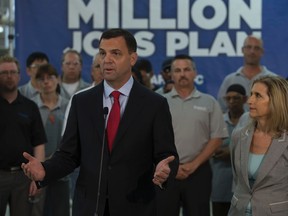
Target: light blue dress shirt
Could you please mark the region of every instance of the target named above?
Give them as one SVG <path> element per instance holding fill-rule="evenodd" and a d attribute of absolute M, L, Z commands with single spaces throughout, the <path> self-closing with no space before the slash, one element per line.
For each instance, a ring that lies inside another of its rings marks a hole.
<path fill-rule="evenodd" d="M 107 106 L 109 111 L 108 116 L 110 113 L 110 111 L 112 107 L 114 100 L 111 94 L 114 91 L 118 91 L 121 93 L 119 99 L 120 107 L 121 107 L 120 111 L 121 117 L 122 117 L 127 104 L 130 92 L 134 81 L 132 75 L 129 80 L 119 89 L 114 89 L 110 86 L 108 84 L 105 79 L 104 81 L 104 85 L 103 104 L 103 108 Z"/>

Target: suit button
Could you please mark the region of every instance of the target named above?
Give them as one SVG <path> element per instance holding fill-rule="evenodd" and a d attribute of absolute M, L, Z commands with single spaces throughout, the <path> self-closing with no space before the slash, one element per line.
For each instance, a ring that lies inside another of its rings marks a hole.
<path fill-rule="evenodd" d="M 112 166 L 109 165 L 108 168 L 108 170 L 112 170 Z"/>

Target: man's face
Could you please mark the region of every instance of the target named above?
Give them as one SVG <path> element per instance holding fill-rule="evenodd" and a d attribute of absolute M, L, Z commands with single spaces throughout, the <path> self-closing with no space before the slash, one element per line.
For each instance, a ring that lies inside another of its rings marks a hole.
<path fill-rule="evenodd" d="M 135 63 L 137 59 L 137 54 L 134 52 L 129 53 L 126 43 L 123 37 L 115 37 L 117 38 L 106 39 L 102 39 L 99 47 L 100 63 L 100 67 L 102 71 L 104 79 L 112 86 L 115 88 L 119 88 L 126 83 L 132 74 L 131 69 Z"/>
<path fill-rule="evenodd" d="M 48 63 L 47 60 L 43 59 L 37 59 L 35 60 L 34 60 L 30 66 L 26 68 L 26 69 L 27 74 L 32 78 L 30 79 L 35 79 L 36 74 L 38 69 L 40 66 Z"/>
<path fill-rule="evenodd" d="M 260 63 L 261 57 L 263 56 L 264 52 L 263 47 L 261 41 L 256 38 L 250 37 L 246 39 L 243 47 L 242 48 L 242 52 L 244 56 L 244 60 L 245 64 L 250 65 L 254 65 L 258 66 Z"/>
<path fill-rule="evenodd" d="M 234 111 L 232 110 L 237 110 L 242 111 L 243 109 L 243 107 L 246 102 L 246 96 L 244 96 L 237 92 L 233 91 L 228 91 L 230 92 L 227 92 L 224 98 L 226 102 L 228 109 Z"/>
<path fill-rule="evenodd" d="M 0 64 L 0 91 L 4 93 L 8 93 L 12 92 L 17 91 L 18 84 L 20 80 L 20 77 L 19 72 L 17 66 L 14 62 L 6 62 Z"/>
<path fill-rule="evenodd" d="M 169 67 L 166 68 L 161 71 L 161 74 L 165 82 L 168 82 L 166 81 L 171 80 L 171 68 Z"/>
<path fill-rule="evenodd" d="M 78 55 L 75 53 L 68 53 L 64 56 L 64 60 L 62 63 L 63 81 L 63 82 L 68 83 L 74 83 L 78 81 L 80 79 L 81 75 L 82 66 Z"/>
<path fill-rule="evenodd" d="M 194 85 L 194 80 L 197 74 L 196 71 L 193 66 L 191 61 L 187 59 L 176 59 L 178 60 L 174 60 L 171 66 L 172 78 L 173 82 L 174 80 L 174 85 L 176 89 L 182 88 L 193 87 Z"/>

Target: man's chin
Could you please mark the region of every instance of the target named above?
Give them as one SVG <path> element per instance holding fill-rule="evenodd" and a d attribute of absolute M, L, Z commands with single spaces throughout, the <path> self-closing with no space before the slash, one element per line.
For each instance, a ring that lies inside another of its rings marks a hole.
<path fill-rule="evenodd" d="M 113 75 L 114 74 L 105 74 L 103 78 L 107 81 L 114 81 L 115 79 Z"/>
<path fill-rule="evenodd" d="M 11 93 L 17 90 L 17 87 L 11 87 L 3 86 L 5 87 L 0 87 L 0 91 L 3 93 Z"/>

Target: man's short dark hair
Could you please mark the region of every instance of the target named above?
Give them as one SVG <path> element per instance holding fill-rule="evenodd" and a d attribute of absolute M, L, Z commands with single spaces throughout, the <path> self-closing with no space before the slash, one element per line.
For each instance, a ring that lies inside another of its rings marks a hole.
<path fill-rule="evenodd" d="M 48 57 L 45 53 L 41 52 L 34 52 L 32 53 L 27 57 L 26 62 L 26 67 L 30 67 L 35 60 L 42 60 L 40 61 L 47 60 L 45 61 L 49 62 L 49 58 Z"/>
<path fill-rule="evenodd" d="M 230 85 L 227 89 L 226 93 L 231 92 L 236 92 L 244 96 L 246 96 L 246 91 L 244 87 L 242 85 L 238 84 L 234 84 Z"/>
<path fill-rule="evenodd" d="M 139 59 L 136 63 L 134 67 L 137 68 L 138 71 L 144 70 L 145 71 L 148 73 L 151 73 L 153 69 L 152 66 L 151 62 L 147 59 Z"/>
<path fill-rule="evenodd" d="M 104 32 L 103 33 L 100 39 L 99 43 L 101 43 L 101 40 L 104 39 L 109 39 L 119 37 L 123 37 L 126 43 L 128 50 L 130 53 L 138 51 L 137 50 L 137 44 L 136 40 L 132 34 L 128 31 L 123 29 L 111 29 Z"/>
<path fill-rule="evenodd" d="M 171 66 L 172 58 L 168 58 L 166 59 L 162 62 L 162 63 L 161 67 L 162 71 L 166 71 L 166 70 L 170 71 L 171 70 Z"/>
<path fill-rule="evenodd" d="M 192 64 L 194 69 L 196 70 L 196 64 L 193 58 L 190 56 L 186 54 L 181 54 L 177 55 L 172 59 L 171 66 L 172 64 L 175 60 L 186 60 L 184 59 L 189 60 L 193 63 Z"/>

